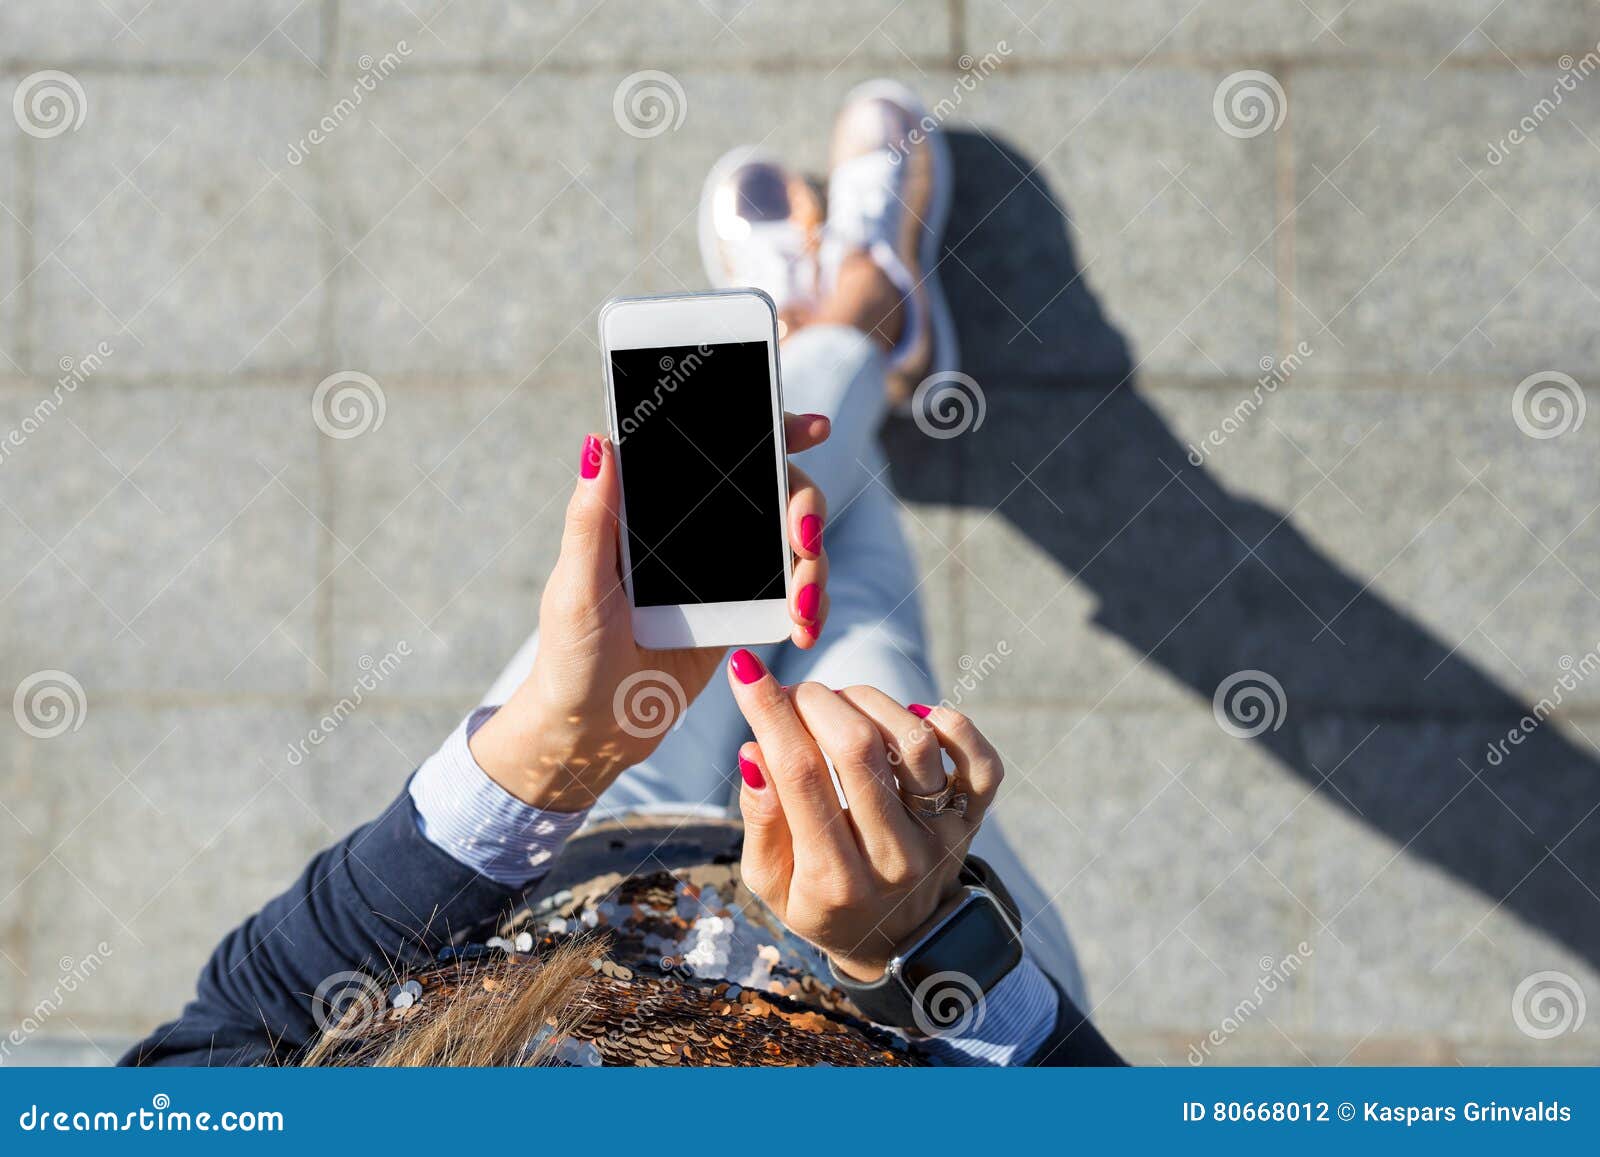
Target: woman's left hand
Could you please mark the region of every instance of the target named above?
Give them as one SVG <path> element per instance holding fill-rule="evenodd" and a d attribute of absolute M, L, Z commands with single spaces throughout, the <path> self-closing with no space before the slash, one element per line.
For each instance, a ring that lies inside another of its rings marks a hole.
<path fill-rule="evenodd" d="M 824 950 L 841 971 L 866 983 L 880 977 L 887 962 L 954 891 L 967 849 L 1002 779 L 1003 767 L 997 752 L 965 715 L 943 706 L 912 711 L 875 688 L 859 686 L 836 692 L 814 682 L 783 689 L 749 652 L 739 651 L 731 659 L 729 676 L 737 702 L 757 738 L 739 752 L 744 783 L 740 799 L 745 828 L 742 879 L 793 932 Z M 969 796 L 966 816 L 949 813 L 927 819 L 910 810 L 902 792 L 936 795 L 947 782 L 940 749 L 951 755 L 960 789 Z M 841 808 L 824 756 L 832 761 L 850 808 Z"/>
<path fill-rule="evenodd" d="M 570 812 L 585 809 L 625 770 L 649 756 L 716 671 L 723 648 L 656 650 L 640 647 L 633 637 L 631 610 L 620 572 L 619 523 L 621 488 L 614 446 L 592 435 L 585 441 L 575 488 L 567 510 L 560 555 L 541 598 L 538 651 L 530 676 L 469 741 L 473 756 L 488 775 L 519 800 L 547 810 Z M 827 560 L 821 537 L 827 503 L 805 471 L 789 465 L 786 523 L 794 557 L 791 640 L 800 648 L 813 646 L 827 616 Z M 819 415 L 785 415 L 787 451 L 794 454 L 820 444 L 829 436 L 829 420 Z M 738 565 L 738 544 L 731 544 L 727 565 Z"/>

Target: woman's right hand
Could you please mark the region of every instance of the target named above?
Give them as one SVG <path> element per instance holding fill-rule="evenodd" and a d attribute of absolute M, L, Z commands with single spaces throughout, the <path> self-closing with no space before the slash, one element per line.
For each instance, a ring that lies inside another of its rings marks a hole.
<path fill-rule="evenodd" d="M 956 889 L 966 851 L 997 791 L 1004 772 L 999 754 L 965 715 L 945 706 L 909 708 L 874 688 L 857 685 L 837 692 L 811 682 L 784 689 L 750 652 L 740 650 L 730 659 L 729 678 L 737 702 L 756 737 L 739 752 L 744 785 L 740 799 L 745 828 L 742 873 L 744 881 L 793 932 L 822 949 L 842 972 L 866 983 L 881 977 L 885 964 Z M 901 793 L 937 794 L 947 781 L 941 751 L 950 753 L 960 789 L 970 797 L 965 816 L 949 813 L 930 819 L 911 812 Z M 850 806 L 846 811 L 840 804 L 824 756 L 831 760 Z"/>
<path fill-rule="evenodd" d="M 648 650 L 634 640 L 630 607 L 620 571 L 621 484 L 615 446 L 592 434 L 585 441 L 574 491 L 567 509 L 560 554 L 540 602 L 538 649 L 531 674 L 469 741 L 473 756 L 486 773 L 517 799 L 548 811 L 573 812 L 588 808 L 623 771 L 648 757 L 718 669 L 723 648 Z M 827 616 L 828 564 L 821 534 L 827 507 L 822 493 L 801 468 L 789 465 L 786 525 L 794 556 L 791 641 L 803 650 L 814 645 Z M 819 414 L 785 415 L 785 444 L 792 454 L 826 441 L 831 424 Z M 740 565 L 735 543 L 725 565 Z"/>

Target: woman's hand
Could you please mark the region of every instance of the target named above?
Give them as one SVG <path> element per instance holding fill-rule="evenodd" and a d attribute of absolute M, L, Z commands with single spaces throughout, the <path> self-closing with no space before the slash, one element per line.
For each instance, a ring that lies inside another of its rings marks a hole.
<path fill-rule="evenodd" d="M 649 756 L 715 671 L 723 653 L 720 647 L 661 651 L 641 648 L 633 638 L 630 607 L 620 573 L 619 520 L 621 497 L 614 447 L 591 434 L 584 443 L 576 487 L 568 506 L 560 554 L 540 601 L 538 653 L 530 676 L 469 741 L 478 764 L 508 792 L 527 803 L 549 810 L 577 811 L 587 807 L 627 768 Z M 792 642 L 804 649 L 813 645 L 827 616 L 827 559 L 821 543 L 826 511 L 824 496 L 803 470 L 789 466 L 788 535 L 795 554 Z M 826 440 L 830 423 L 820 415 L 785 415 L 787 450 L 801 452 Z M 730 549 L 728 565 L 735 565 L 737 551 Z"/>
<path fill-rule="evenodd" d="M 954 891 L 968 846 L 1001 782 L 1003 765 L 995 750 L 966 717 L 946 707 L 908 709 L 872 687 L 853 687 L 837 692 L 811 682 L 784 690 L 749 651 L 738 651 L 729 662 L 729 677 L 738 703 L 757 739 L 740 750 L 744 828 L 743 880 L 793 932 L 824 950 L 842 972 L 867 983 L 881 976 L 886 963 Z M 931 819 L 912 813 L 901 793 L 937 794 L 946 782 L 940 748 L 950 753 L 961 790 L 970 796 L 965 817 L 950 812 Z M 831 759 L 850 808 L 842 809 L 823 756 Z"/>

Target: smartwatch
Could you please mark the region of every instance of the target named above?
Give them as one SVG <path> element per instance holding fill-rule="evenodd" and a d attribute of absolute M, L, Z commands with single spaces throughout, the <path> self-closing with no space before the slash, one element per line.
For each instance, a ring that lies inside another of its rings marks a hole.
<path fill-rule="evenodd" d="M 870 983 L 853 980 L 830 965 L 833 981 L 868 1019 L 880 1025 L 915 1030 L 925 1036 L 962 1035 L 976 1030 L 983 1018 L 986 995 L 1022 961 L 1023 949 L 1015 904 L 986 863 L 970 856 L 961 876 L 963 886 L 942 905 L 912 939 L 887 962 L 882 977 Z"/>

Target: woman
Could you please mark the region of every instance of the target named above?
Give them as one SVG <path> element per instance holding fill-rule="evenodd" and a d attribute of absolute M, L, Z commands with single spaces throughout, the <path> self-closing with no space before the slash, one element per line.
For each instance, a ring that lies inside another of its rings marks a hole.
<path fill-rule="evenodd" d="M 791 642 L 768 650 L 646 652 L 634 642 L 619 570 L 615 450 L 593 434 L 585 440 L 558 561 L 541 599 L 540 630 L 382 816 L 316 857 L 297 883 L 224 939 L 201 974 L 196 1000 L 123 1059 L 128 1064 L 365 1063 L 1117 1063 L 1082 1012 L 1081 982 L 1060 922 L 993 829 L 981 829 L 1002 778 L 1001 758 L 969 719 L 937 699 L 926 665 L 915 574 L 874 437 L 890 396 L 952 363 L 955 349 L 933 275 L 948 178 L 941 142 L 908 92 L 879 82 L 852 93 L 836 125 L 826 220 L 806 186 L 773 162 L 739 151 L 714 168 L 703 199 L 702 248 L 713 284 L 758 284 L 781 305 L 785 397 L 811 412 L 785 419 L 792 464 L 788 524 L 796 561 Z"/>

